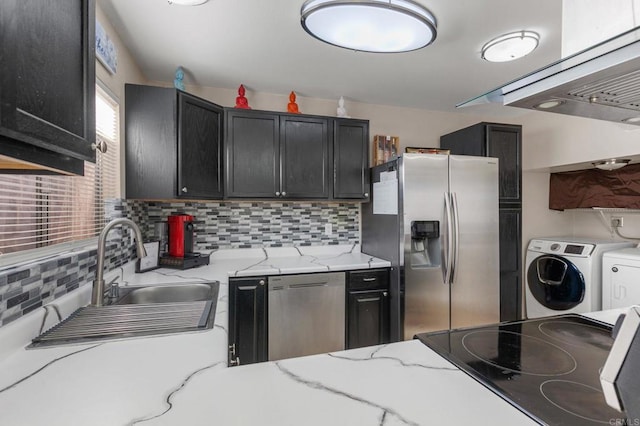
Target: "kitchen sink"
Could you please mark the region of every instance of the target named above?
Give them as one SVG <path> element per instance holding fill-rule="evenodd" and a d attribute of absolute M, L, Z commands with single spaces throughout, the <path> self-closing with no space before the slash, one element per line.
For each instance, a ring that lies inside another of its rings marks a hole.
<path fill-rule="evenodd" d="M 34 339 L 28 348 L 44 347 L 88 343 L 109 340 L 199 331 L 213 328 L 219 287 L 219 283 L 216 281 L 207 283 L 189 283 L 128 287 L 119 288 L 121 297 L 112 304 L 103 306 L 90 305 L 79 309 L 61 322 Z"/>
<path fill-rule="evenodd" d="M 123 295 L 113 304 L 117 305 L 140 304 L 171 303 L 202 301 L 213 300 L 217 298 L 218 287 L 207 283 L 189 283 L 187 284 L 164 285 L 135 287 L 121 287 L 119 292 Z"/>

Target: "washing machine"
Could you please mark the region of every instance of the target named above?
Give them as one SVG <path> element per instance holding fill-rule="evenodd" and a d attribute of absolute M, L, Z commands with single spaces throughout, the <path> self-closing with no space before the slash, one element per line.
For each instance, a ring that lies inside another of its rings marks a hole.
<path fill-rule="evenodd" d="M 609 251 L 603 255 L 602 284 L 602 294 L 603 310 L 617 308 L 628 307 L 632 305 L 640 305 L 640 248 L 633 247 L 619 250 Z"/>
<path fill-rule="evenodd" d="M 528 319 L 570 313 L 583 313 L 602 310 L 602 257 L 605 252 L 635 246 L 632 242 L 569 237 L 533 238 L 528 245 L 525 262 L 525 305 Z"/>

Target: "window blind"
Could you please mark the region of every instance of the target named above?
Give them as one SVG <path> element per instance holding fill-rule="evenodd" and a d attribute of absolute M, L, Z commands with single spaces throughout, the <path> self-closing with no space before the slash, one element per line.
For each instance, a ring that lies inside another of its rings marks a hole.
<path fill-rule="evenodd" d="M 85 162 L 85 176 L 13 175 L 0 175 L 0 255 L 54 245 L 59 243 L 82 240 L 96 236 L 105 224 L 105 204 L 120 197 L 119 164 L 119 104 L 97 85 L 96 90 L 96 138 L 107 143 L 107 153 L 97 152 L 96 164 Z"/>

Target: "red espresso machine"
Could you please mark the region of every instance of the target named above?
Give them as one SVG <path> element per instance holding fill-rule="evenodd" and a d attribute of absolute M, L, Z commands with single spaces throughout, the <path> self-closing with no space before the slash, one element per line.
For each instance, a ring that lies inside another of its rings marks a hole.
<path fill-rule="evenodd" d="M 160 258 L 160 265 L 167 267 L 179 269 L 187 269 L 203 265 L 209 264 L 209 256 L 194 252 L 194 245 L 195 241 L 194 230 L 194 216 L 184 214 L 170 215 L 167 222 L 168 238 L 168 252 Z"/>

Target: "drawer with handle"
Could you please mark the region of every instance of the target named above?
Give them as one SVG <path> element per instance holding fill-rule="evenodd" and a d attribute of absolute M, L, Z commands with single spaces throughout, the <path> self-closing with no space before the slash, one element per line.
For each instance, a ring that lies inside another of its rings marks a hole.
<path fill-rule="evenodd" d="M 348 290 L 363 290 L 386 289 L 389 287 L 389 269 L 368 269 L 370 270 L 351 271 L 347 272 L 347 276 Z"/>

